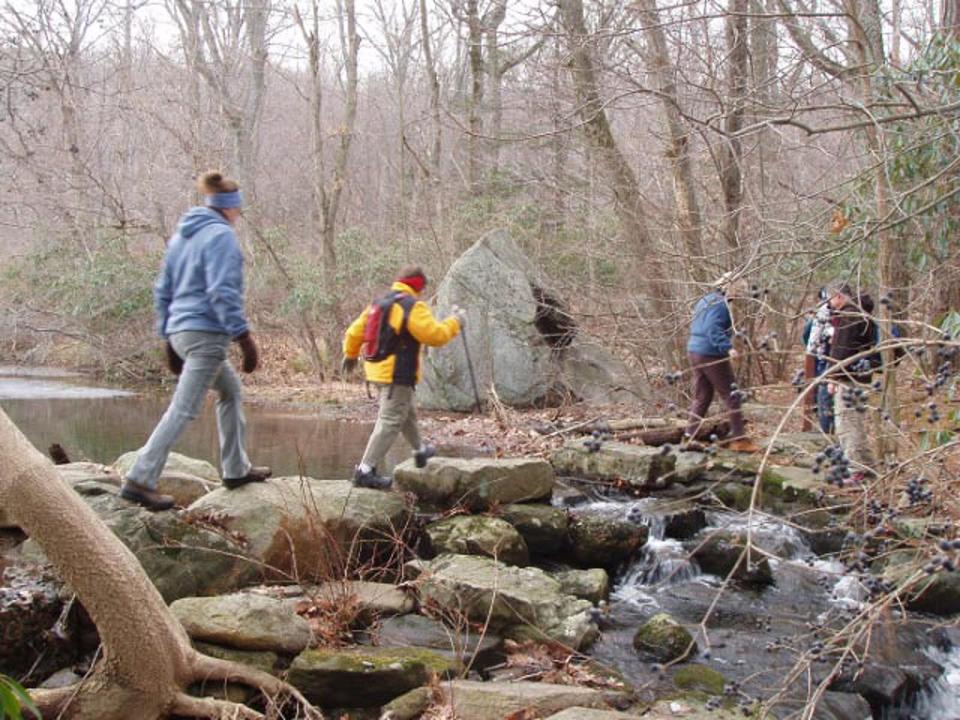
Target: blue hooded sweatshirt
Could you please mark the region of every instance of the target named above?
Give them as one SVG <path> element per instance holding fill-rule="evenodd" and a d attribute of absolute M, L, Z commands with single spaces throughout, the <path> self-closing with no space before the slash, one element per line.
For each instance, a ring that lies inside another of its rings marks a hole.
<path fill-rule="evenodd" d="M 732 322 L 725 296 L 718 291 L 712 291 L 699 300 L 695 306 L 687 348 L 688 352 L 706 356 L 723 357 L 727 356 L 732 346 L 731 334 Z"/>
<path fill-rule="evenodd" d="M 200 331 L 226 334 L 233 338 L 249 330 L 244 309 L 243 257 L 231 225 L 218 211 L 202 207 L 194 207 L 185 213 L 178 224 L 177 231 L 169 242 L 162 270 L 157 279 L 154 290 L 158 333 L 164 337 L 183 331 Z"/>

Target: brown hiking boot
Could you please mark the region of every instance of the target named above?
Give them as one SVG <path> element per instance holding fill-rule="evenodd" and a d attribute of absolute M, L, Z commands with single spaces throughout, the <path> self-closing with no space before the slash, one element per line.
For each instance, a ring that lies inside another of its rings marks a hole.
<path fill-rule="evenodd" d="M 762 448 L 754 443 L 750 438 L 737 438 L 727 443 L 726 448 L 731 451 L 740 453 L 753 454 L 761 452 Z"/>
<path fill-rule="evenodd" d="M 226 488 L 231 490 L 236 489 L 250 483 L 266 481 L 272 474 L 271 468 L 263 466 L 260 467 L 252 466 L 244 477 L 236 478 L 223 478 L 223 484 Z"/>
<path fill-rule="evenodd" d="M 167 510 L 173 507 L 175 503 L 173 496 L 159 493 L 155 490 L 130 480 L 125 480 L 120 491 L 120 496 L 127 500 L 138 504 L 152 511 L 160 511 Z"/>

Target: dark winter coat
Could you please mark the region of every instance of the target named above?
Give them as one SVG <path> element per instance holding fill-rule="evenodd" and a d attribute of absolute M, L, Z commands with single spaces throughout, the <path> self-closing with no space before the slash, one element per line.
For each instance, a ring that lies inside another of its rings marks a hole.
<path fill-rule="evenodd" d="M 876 329 L 871 314 L 874 308 L 872 298 L 867 294 L 861 294 L 858 304 L 850 302 L 833 314 L 834 333 L 829 352 L 831 360 L 840 362 L 871 349 L 876 345 Z M 847 380 L 851 377 L 858 382 L 866 383 L 870 382 L 871 374 L 868 355 L 861 359 L 831 373 L 834 380 Z"/>

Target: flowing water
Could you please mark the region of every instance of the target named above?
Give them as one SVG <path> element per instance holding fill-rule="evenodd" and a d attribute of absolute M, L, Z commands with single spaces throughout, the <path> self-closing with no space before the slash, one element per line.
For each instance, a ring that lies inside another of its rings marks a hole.
<path fill-rule="evenodd" d="M 703 573 L 689 555 L 694 544 L 714 530 L 747 531 L 749 521 L 744 514 L 720 512 L 706 513 L 707 525 L 696 540 L 682 541 L 666 537 L 659 501 L 592 497 L 576 506 L 576 512 L 641 522 L 649 528 L 649 538 L 641 554 L 616 573 L 604 634 L 590 653 L 599 661 L 616 668 L 630 679 L 641 682 L 652 677 L 652 666 L 640 659 L 631 646 L 636 627 L 657 612 L 666 612 L 692 629 L 712 607 L 709 638 L 697 633 L 698 653 L 692 660 L 715 668 L 728 680 L 741 682 L 747 692 L 768 696 L 796 662 L 796 651 L 806 649 L 792 640 L 809 632 L 809 627 L 862 610 L 867 594 L 857 577 L 847 573 L 839 561 L 817 557 L 800 532 L 785 523 L 765 517 L 755 517 L 750 531 L 757 546 L 779 558 L 771 561 L 776 584 L 762 591 L 731 588 L 714 604 L 723 579 Z M 903 708 L 890 708 L 884 720 L 960 720 L 960 647 L 945 651 L 930 647 L 926 654 L 945 671 Z M 667 505 L 675 509 L 676 503 L 668 500 Z"/>
<path fill-rule="evenodd" d="M 108 464 L 124 453 L 141 447 L 168 405 L 170 394 L 141 394 L 92 384 L 86 378 L 45 369 L 0 367 L 0 406 L 35 446 L 44 452 L 53 442 L 62 445 L 72 460 L 87 460 Z M 363 452 L 372 424 L 326 418 L 316 413 L 292 410 L 287 407 L 246 404 L 248 452 L 253 463 L 271 466 L 276 476 L 302 473 L 314 477 L 349 477 Z M 218 464 L 218 443 L 215 417 L 214 396 L 211 392 L 199 418 L 190 425 L 174 449 L 179 452 Z M 399 441 L 387 459 L 394 463 L 405 459 L 407 450 Z"/>

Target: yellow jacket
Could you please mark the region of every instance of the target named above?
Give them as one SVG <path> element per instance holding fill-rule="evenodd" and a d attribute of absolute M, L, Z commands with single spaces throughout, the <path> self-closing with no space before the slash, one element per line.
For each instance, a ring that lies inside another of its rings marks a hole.
<path fill-rule="evenodd" d="M 444 345 L 459 334 L 461 328 L 458 320 L 455 316 L 451 316 L 442 321 L 437 321 L 426 303 L 418 300 L 413 306 L 407 319 L 407 330 L 417 343 L 436 347 Z M 366 307 L 358 318 L 349 326 L 345 334 L 343 344 L 343 354 L 345 358 L 354 359 L 360 355 L 367 318 Z M 365 377 L 369 383 L 393 384 L 396 356 L 392 355 L 380 362 L 364 362 Z M 393 303 L 388 321 L 396 332 L 400 332 L 403 319 L 403 310 L 399 303 Z M 417 297 L 416 292 L 405 283 L 394 282 L 391 290 Z M 416 380 L 420 378 L 419 362 L 416 371 Z"/>

